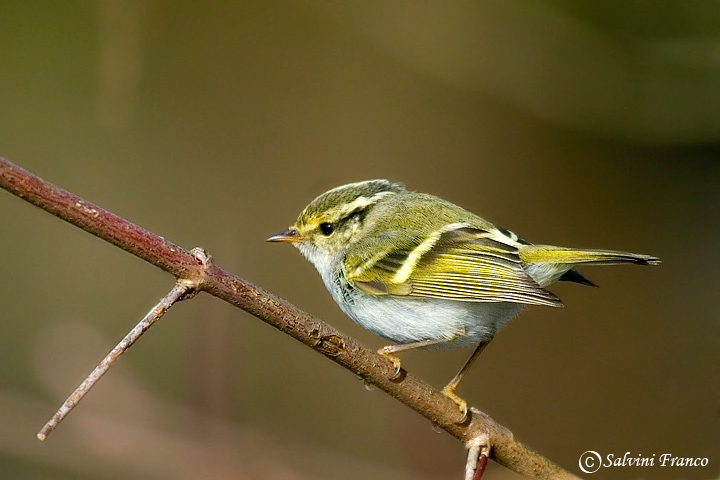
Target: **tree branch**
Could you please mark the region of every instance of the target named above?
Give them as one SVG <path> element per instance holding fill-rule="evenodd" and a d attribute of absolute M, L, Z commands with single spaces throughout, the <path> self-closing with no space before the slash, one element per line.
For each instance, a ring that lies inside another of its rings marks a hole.
<path fill-rule="evenodd" d="M 493 421 L 489 416 L 475 409 L 470 409 L 469 419 L 461 424 L 456 423 L 460 416 L 455 403 L 433 387 L 404 372 L 400 379 L 395 379 L 394 367 L 389 361 L 292 304 L 208 262 L 204 264 L 188 251 L 128 221 L 36 176 L 0 157 L 0 186 L 12 193 L 70 223 L 77 226 L 170 273 L 178 279 L 192 282 L 198 290 L 207 292 L 257 317 L 319 352 L 390 395 L 417 412 L 464 443 L 470 449 L 480 440 L 490 446 L 489 458 L 525 477 L 540 479 L 563 479 L 578 478 L 514 440 L 509 430 Z"/>
<path fill-rule="evenodd" d="M 194 296 L 196 286 L 190 282 L 179 280 L 174 287 L 148 313 L 111 351 L 73 392 L 58 410 L 44 426 L 37 435 L 38 440 L 44 440 L 70 412 L 109 369 L 120 356 L 131 346 L 160 318 L 178 301 Z"/>

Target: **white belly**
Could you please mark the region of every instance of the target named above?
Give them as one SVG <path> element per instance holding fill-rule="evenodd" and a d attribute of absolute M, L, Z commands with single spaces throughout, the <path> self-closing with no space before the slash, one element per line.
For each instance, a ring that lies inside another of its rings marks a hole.
<path fill-rule="evenodd" d="M 429 349 L 448 349 L 475 345 L 489 340 L 511 319 L 523 309 L 522 305 L 508 302 L 496 303 L 465 302 L 452 300 L 391 296 L 372 296 L 356 289 L 349 290 L 335 287 L 330 290 L 343 311 L 360 325 L 378 336 L 399 344 L 427 340 L 444 340 L 444 342 L 430 346 Z"/>
<path fill-rule="evenodd" d="M 339 258 L 324 257 L 325 253 L 303 242 L 294 244 L 317 268 L 326 286 L 339 306 L 347 315 L 364 328 L 381 337 L 399 344 L 428 340 L 440 340 L 444 342 L 427 347 L 431 349 L 449 349 L 475 345 L 489 340 L 510 320 L 524 308 L 521 304 L 506 302 L 491 303 L 395 296 L 375 296 L 350 287 L 343 274 L 332 267 L 340 262 Z"/>

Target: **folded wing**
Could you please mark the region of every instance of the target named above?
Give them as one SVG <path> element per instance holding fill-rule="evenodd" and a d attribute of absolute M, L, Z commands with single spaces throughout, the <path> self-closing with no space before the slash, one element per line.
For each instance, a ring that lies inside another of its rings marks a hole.
<path fill-rule="evenodd" d="M 345 272 L 349 282 L 369 294 L 449 299 L 476 302 L 508 302 L 555 306 L 562 306 L 562 302 L 552 293 L 540 287 L 524 270 L 515 242 L 497 233 L 471 227 L 458 225 L 404 249 L 387 252 Z"/>

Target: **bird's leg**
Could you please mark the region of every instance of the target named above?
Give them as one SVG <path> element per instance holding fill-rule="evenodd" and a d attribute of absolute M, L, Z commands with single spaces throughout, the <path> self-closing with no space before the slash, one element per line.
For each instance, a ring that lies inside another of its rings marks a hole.
<path fill-rule="evenodd" d="M 427 340 L 424 340 L 402 344 L 390 345 L 380 348 L 377 353 L 384 357 L 391 362 L 395 368 L 395 374 L 390 378 L 394 380 L 399 378 L 401 370 L 401 361 L 397 356 L 393 355 L 398 352 L 427 346 L 439 343 L 443 343 L 447 341 L 446 339 L 431 339 Z"/>
<path fill-rule="evenodd" d="M 456 390 L 460 382 L 465 374 L 475 361 L 480 355 L 491 339 L 488 340 L 478 345 L 478 346 L 460 370 L 446 386 L 442 390 L 443 394 L 455 402 L 458 406 L 460 411 L 463 415 L 462 423 L 467 419 L 467 402 L 456 394 Z"/>

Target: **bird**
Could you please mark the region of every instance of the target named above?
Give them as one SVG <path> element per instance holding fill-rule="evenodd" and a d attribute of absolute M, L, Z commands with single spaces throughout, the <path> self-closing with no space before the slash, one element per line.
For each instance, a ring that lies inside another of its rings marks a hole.
<path fill-rule="evenodd" d="M 398 352 L 419 348 L 437 350 L 474 346 L 473 354 L 441 392 L 456 403 L 465 420 L 468 403 L 456 393 L 460 381 L 487 345 L 509 321 L 530 305 L 563 306 L 561 299 L 545 288 L 556 281 L 567 281 L 590 286 L 595 285 L 575 269 L 579 266 L 627 264 L 659 265 L 658 257 L 611 250 L 581 249 L 532 244 L 461 207 L 435 196 L 410 190 L 401 183 L 378 179 L 346 184 L 327 191 L 310 202 L 287 230 L 269 237 L 266 241 L 291 243 L 315 266 L 332 297 L 346 315 L 372 333 L 393 343 L 377 350 L 395 366 L 395 377 L 402 371 Z"/>

